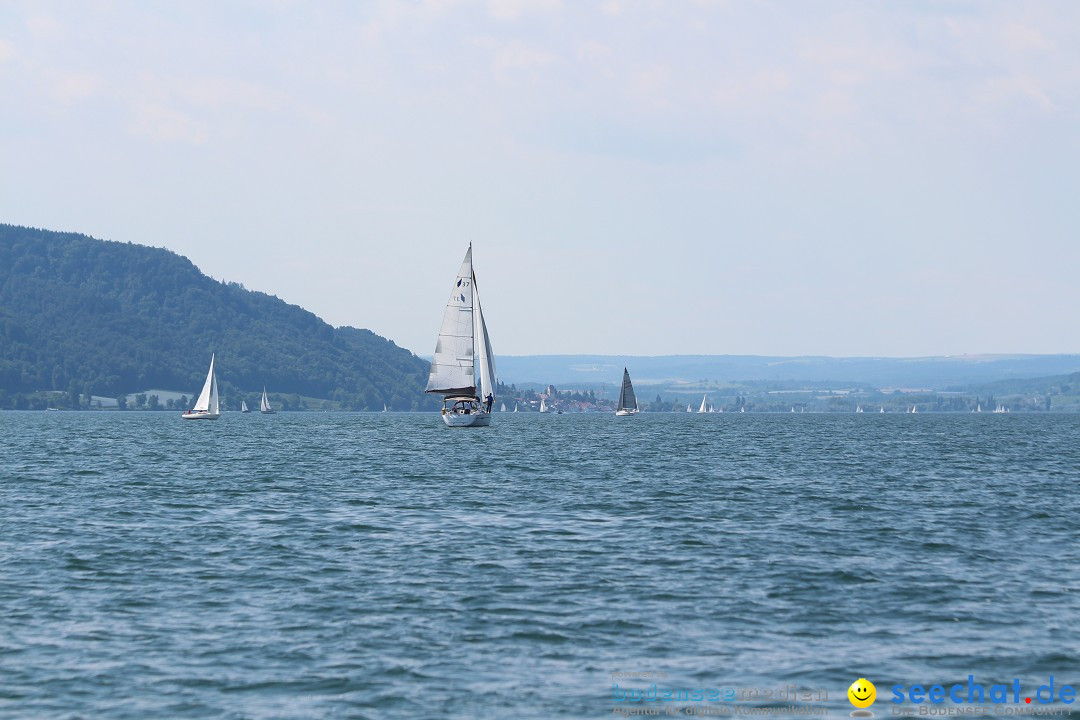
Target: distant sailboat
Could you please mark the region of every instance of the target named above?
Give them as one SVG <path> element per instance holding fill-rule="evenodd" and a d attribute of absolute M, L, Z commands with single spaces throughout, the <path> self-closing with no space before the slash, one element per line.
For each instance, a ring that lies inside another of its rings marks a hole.
<path fill-rule="evenodd" d="M 740 413 L 745 413 L 745 406 L 741 406 L 743 407 L 740 407 Z"/>
<path fill-rule="evenodd" d="M 692 405 L 688 403 L 686 411 L 688 413 L 693 413 Z"/>
<path fill-rule="evenodd" d="M 913 414 L 917 413 L 917 406 L 913 405 L 911 412 L 911 414 Z"/>
<path fill-rule="evenodd" d="M 539 411 L 541 413 L 547 413 L 548 411 L 544 397 L 541 397 L 541 399 Z"/>
<path fill-rule="evenodd" d="M 861 405 L 857 405 L 857 407 L 855 411 L 857 413 L 862 413 L 864 412 L 862 407 Z"/>
<path fill-rule="evenodd" d="M 700 406 L 697 412 L 700 414 L 708 412 L 707 407 L 707 395 L 703 395 L 703 398 Z"/>
<path fill-rule="evenodd" d="M 250 411 L 247 405 L 246 406 L 246 401 L 242 400 L 241 412 L 244 413 L 249 413 Z"/>
<path fill-rule="evenodd" d="M 181 416 L 185 419 L 196 419 L 217 420 L 220 415 L 220 410 L 217 381 L 214 369 L 214 355 L 212 355 L 208 374 L 201 392 L 193 407 Z"/>
<path fill-rule="evenodd" d="M 506 412 L 507 410 L 507 408 L 505 402 L 503 402 L 500 407 L 500 412 Z"/>
<path fill-rule="evenodd" d="M 513 412 L 515 412 L 515 413 L 519 411 L 519 408 L 518 403 L 515 402 L 515 406 Z"/>
<path fill-rule="evenodd" d="M 879 412 L 880 413 L 884 413 L 885 411 L 883 406 L 881 406 Z"/>
<path fill-rule="evenodd" d="M 270 405 L 268 398 L 267 392 L 265 386 L 261 397 L 260 404 L 260 412 L 263 414 L 275 414 L 276 412 Z"/>
<path fill-rule="evenodd" d="M 615 415 L 618 416 L 629 416 L 638 413 L 638 406 L 633 388 L 627 368 L 624 367 L 624 373 Z"/>
<path fill-rule="evenodd" d="M 472 248 L 470 244 L 456 277 L 445 311 L 432 363 L 426 392 L 443 394 L 442 420 L 448 427 L 478 427 L 489 426 L 491 422 L 491 405 L 494 401 L 495 371 L 493 352 L 482 310 L 472 258 Z"/>
<path fill-rule="evenodd" d="M 388 408 L 387 404 L 384 403 L 383 413 L 388 412 Z"/>

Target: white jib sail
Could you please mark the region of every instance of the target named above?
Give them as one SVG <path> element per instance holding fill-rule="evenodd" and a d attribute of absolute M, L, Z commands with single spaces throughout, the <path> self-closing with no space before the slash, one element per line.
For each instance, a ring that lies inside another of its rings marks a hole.
<path fill-rule="evenodd" d="M 431 366 L 426 392 L 471 395 L 475 395 L 473 293 L 472 250 L 471 245 L 459 270 L 446 308 Z"/>
<path fill-rule="evenodd" d="M 494 398 L 495 384 L 495 371 L 494 360 L 491 345 L 482 311 L 474 273 L 473 281 L 474 321 L 476 333 L 476 354 L 478 359 L 480 384 L 480 400 L 485 400 L 490 393 Z"/>

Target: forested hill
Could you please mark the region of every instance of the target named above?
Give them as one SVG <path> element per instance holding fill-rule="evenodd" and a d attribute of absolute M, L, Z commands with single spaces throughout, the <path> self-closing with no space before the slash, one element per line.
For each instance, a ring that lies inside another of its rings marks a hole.
<path fill-rule="evenodd" d="M 187 259 L 164 249 L 98 240 L 87 236 L 0 224 L 0 407 L 11 407 L 14 394 L 51 390 L 111 397 L 153 388 L 199 391 L 212 353 L 216 353 L 219 384 L 226 399 L 262 390 L 338 401 L 344 409 L 382 409 L 384 403 L 398 410 L 436 408 L 437 402 L 422 393 L 430 363 L 367 330 L 332 327 L 313 314 L 270 295 L 208 278 Z"/>

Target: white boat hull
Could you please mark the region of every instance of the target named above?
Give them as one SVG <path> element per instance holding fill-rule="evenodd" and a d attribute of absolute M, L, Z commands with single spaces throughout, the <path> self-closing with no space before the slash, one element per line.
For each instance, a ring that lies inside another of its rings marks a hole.
<path fill-rule="evenodd" d="M 636 410 L 628 409 L 624 409 L 620 410 L 617 410 L 615 414 L 618 417 L 626 416 L 630 416 L 636 414 L 637 412 Z"/>
<path fill-rule="evenodd" d="M 479 412 L 466 414 L 445 410 L 442 416 L 444 423 L 449 427 L 485 427 L 490 425 L 491 421 L 491 414 L 484 412 Z"/>
<path fill-rule="evenodd" d="M 200 412 L 184 412 L 181 417 L 184 419 L 199 420 L 216 420 L 220 417 L 220 413 Z"/>

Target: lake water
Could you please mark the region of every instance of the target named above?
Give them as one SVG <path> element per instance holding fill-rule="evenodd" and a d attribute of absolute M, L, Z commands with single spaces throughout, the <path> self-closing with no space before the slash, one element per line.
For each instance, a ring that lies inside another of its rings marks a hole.
<path fill-rule="evenodd" d="M 791 707 L 785 687 L 810 696 L 796 705 L 848 717 L 847 687 L 862 676 L 877 685 L 876 716 L 891 715 L 891 686 L 1021 682 L 1025 698 L 1042 684 L 1079 684 L 1080 634 L 1080 415 L 686 415 L 500 415 L 490 429 L 447 430 L 436 414 L 226 414 L 219 422 L 186 422 L 175 413 L 0 413 L 0 718 L 616 718 L 628 709 L 703 713 Z M 621 701 L 619 692 L 648 692 L 663 689 L 742 693 L 737 700 Z"/>

